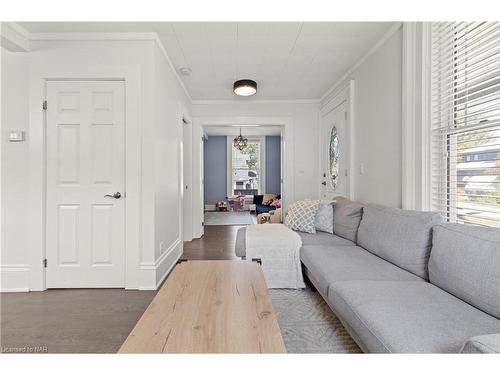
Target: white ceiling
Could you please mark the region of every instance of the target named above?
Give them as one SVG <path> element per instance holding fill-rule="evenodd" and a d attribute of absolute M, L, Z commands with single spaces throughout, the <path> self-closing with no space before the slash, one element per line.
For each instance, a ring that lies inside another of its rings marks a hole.
<path fill-rule="evenodd" d="M 238 136 L 241 128 L 242 135 L 247 137 L 270 136 L 276 136 L 281 135 L 281 126 L 244 126 L 238 127 L 234 126 L 204 126 L 205 133 L 209 136 Z"/>
<path fill-rule="evenodd" d="M 18 23 L 32 33 L 93 32 L 157 32 L 176 68 L 187 67 L 193 69 L 190 76 L 180 76 L 193 100 L 237 99 L 242 100 L 299 99 L 318 99 L 360 58 L 376 43 L 394 23 L 388 22 L 181 22 L 153 22 L 143 23 L 121 22 L 23 22 Z M 232 85 L 235 80 L 245 78 L 252 79 L 258 82 L 258 93 L 251 98 L 237 98 L 232 91 Z"/>

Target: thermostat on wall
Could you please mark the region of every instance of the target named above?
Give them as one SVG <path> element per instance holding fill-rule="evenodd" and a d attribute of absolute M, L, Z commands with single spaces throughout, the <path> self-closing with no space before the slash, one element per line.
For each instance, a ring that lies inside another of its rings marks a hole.
<path fill-rule="evenodd" d="M 8 136 L 9 143 L 10 142 L 23 142 L 25 139 L 25 132 L 23 131 L 9 131 Z"/>

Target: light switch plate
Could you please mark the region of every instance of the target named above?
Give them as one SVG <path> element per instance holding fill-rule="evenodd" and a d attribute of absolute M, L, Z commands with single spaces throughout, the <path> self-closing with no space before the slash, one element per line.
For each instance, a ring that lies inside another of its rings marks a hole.
<path fill-rule="evenodd" d="M 8 136 L 9 143 L 10 142 L 21 142 L 25 141 L 25 132 L 23 131 L 9 131 Z"/>
<path fill-rule="evenodd" d="M 360 166 L 359 171 L 360 175 L 363 175 L 365 171 L 365 168 L 364 163 L 360 163 Z"/>

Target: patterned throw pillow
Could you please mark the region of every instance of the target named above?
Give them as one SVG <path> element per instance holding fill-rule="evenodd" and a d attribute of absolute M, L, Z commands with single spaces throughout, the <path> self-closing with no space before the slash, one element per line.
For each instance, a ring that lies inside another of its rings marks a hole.
<path fill-rule="evenodd" d="M 288 209 L 287 215 L 285 221 L 285 225 L 290 228 L 290 229 L 308 233 L 316 233 L 315 224 L 315 219 L 319 206 L 319 201 L 315 200 L 303 200 L 292 203 Z"/>
<path fill-rule="evenodd" d="M 333 227 L 334 207 L 332 202 L 328 201 L 320 201 L 318 211 L 315 218 L 315 226 L 316 230 L 333 234 Z"/>

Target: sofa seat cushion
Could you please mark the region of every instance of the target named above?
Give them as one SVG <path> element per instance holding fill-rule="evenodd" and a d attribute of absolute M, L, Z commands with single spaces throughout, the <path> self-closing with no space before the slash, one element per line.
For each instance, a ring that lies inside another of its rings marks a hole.
<path fill-rule="evenodd" d="M 350 329 L 355 331 L 354 337 L 362 341 L 364 348 L 370 352 L 411 353 L 458 353 L 466 341 L 473 336 L 500 332 L 500 320 L 481 311 L 433 285 L 426 282 L 398 281 L 370 281 L 358 280 L 333 283 L 330 287 L 328 302 L 337 315 Z"/>
<path fill-rule="evenodd" d="M 500 228 L 477 227 L 468 225 L 447 223 L 434 226 L 433 245 L 429 265 L 430 282 L 434 284 L 463 300 L 500 319 Z"/>
<path fill-rule="evenodd" d="M 354 242 L 343 238 L 336 235 L 323 232 L 317 232 L 313 234 L 302 232 L 297 232 L 300 236 L 302 240 L 302 246 L 356 246 Z"/>
<path fill-rule="evenodd" d="M 340 281 L 351 280 L 403 280 L 424 281 L 416 276 L 389 263 L 359 247 L 355 246 L 311 246 L 303 245 L 300 254 L 301 260 L 307 269 L 309 278 L 317 282 L 315 285 L 323 296 L 328 296 L 330 284 Z"/>
<path fill-rule="evenodd" d="M 358 231 L 357 244 L 376 255 L 423 278 L 428 278 L 427 265 L 431 249 L 433 225 L 443 221 L 439 213 L 431 212 L 411 211 L 376 205 L 367 205 L 363 211 L 363 216 Z"/>

